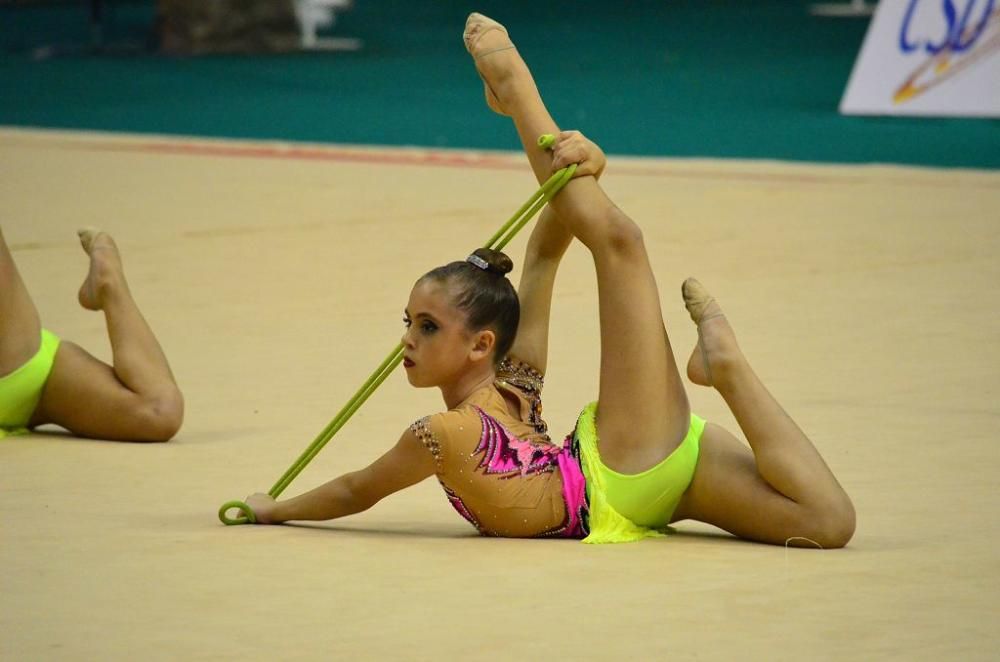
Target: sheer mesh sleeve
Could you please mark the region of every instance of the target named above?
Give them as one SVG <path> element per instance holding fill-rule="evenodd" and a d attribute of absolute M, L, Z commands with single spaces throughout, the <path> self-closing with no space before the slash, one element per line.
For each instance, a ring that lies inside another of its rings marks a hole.
<path fill-rule="evenodd" d="M 497 373 L 497 379 L 511 384 L 540 398 L 544 382 L 542 373 L 528 363 L 514 358 L 507 357 L 502 360 Z"/>
<path fill-rule="evenodd" d="M 515 387 L 520 390 L 531 406 L 529 422 L 538 434 L 547 435 L 547 425 L 542 417 L 541 393 L 544 385 L 544 380 L 541 372 L 526 362 L 510 357 L 505 357 L 498 368 L 497 373 L 497 380 Z"/>

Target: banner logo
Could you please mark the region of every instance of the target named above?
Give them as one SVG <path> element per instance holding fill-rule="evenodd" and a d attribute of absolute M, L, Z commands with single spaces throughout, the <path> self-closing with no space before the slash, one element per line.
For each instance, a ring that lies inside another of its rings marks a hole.
<path fill-rule="evenodd" d="M 841 104 L 841 112 L 867 114 L 920 114 L 1000 116 L 1000 58 L 995 57 L 1000 51 L 1000 0 L 882 0 L 872 21 Z"/>

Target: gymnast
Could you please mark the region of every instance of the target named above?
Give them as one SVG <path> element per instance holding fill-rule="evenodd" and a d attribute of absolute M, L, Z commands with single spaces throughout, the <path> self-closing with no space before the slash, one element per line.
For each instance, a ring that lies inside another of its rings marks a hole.
<path fill-rule="evenodd" d="M 90 229 L 79 230 L 79 239 L 90 260 L 89 272 L 77 295 L 80 305 L 91 311 L 104 311 L 113 357 L 113 366 L 106 365 L 72 342 L 62 340 L 41 325 L 39 314 L 21 277 L 0 228 L 0 437 L 24 433 L 43 424 L 56 424 L 81 437 L 138 442 L 168 441 L 177 433 L 183 419 L 183 399 L 158 342 L 133 299 L 126 281 L 118 248 L 109 234 Z"/>
<path fill-rule="evenodd" d="M 299 496 L 279 502 L 264 493 L 246 499 L 258 523 L 331 519 L 363 511 L 388 495 L 435 474 L 454 508 L 484 535 L 519 537 L 571 537 L 592 543 L 625 542 L 658 535 L 672 523 L 687 519 L 704 521 L 745 539 L 780 545 L 843 547 L 854 534 L 855 516 L 853 504 L 810 441 L 763 386 L 738 346 L 733 330 L 718 304 L 694 278 L 684 281 L 681 294 L 700 337 L 687 365 L 687 375 L 694 384 L 714 387 L 728 404 L 748 441 L 749 448 L 728 431 L 693 415 L 662 319 L 657 289 L 639 227 L 609 200 L 597 182 L 606 164 L 602 151 L 578 132 L 560 132 L 545 108 L 529 70 L 501 25 L 479 14 L 470 15 L 463 38 L 485 84 L 488 106 L 513 120 L 537 180 L 544 182 L 553 171 L 577 162 L 575 176 L 543 212 L 529 240 L 518 293 L 504 275 L 513 267 L 506 255 L 487 249 L 476 250 L 468 259 L 431 270 L 415 283 L 405 309 L 404 366 L 411 385 L 440 388 L 447 410 L 412 423 L 393 448 L 365 469 L 347 474 Z M 574 237 L 591 251 L 598 278 L 601 354 L 598 402 L 587 405 L 563 445 L 552 443 L 541 415 L 541 393 L 546 364 L 551 297 L 557 266 Z M 559 136 L 550 154 L 535 143 L 542 133 Z"/>

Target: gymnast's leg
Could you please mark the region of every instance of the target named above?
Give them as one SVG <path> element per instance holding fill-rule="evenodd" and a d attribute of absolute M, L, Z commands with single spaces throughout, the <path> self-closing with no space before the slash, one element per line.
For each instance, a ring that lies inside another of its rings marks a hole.
<path fill-rule="evenodd" d="M 684 439 L 690 425 L 690 412 L 687 397 L 663 324 L 657 289 L 639 227 L 609 200 L 592 176 L 574 179 L 549 203 L 565 226 L 591 250 L 597 271 L 601 337 L 601 360 L 598 425 L 602 460 L 612 469 L 625 473 L 638 473 L 660 462 Z M 558 132 L 558 127 L 548 114 L 531 75 L 502 26 L 478 14 L 471 15 L 466 25 L 465 42 L 487 87 L 487 97 L 492 108 L 512 117 L 538 181 L 547 180 L 552 170 L 552 156 L 535 145 L 538 135 Z"/>
<path fill-rule="evenodd" d="M 715 385 L 734 412 L 754 451 L 714 424 L 706 427 L 696 474 L 673 519 L 693 518 L 712 523 L 743 537 L 764 542 L 809 545 L 811 540 L 825 547 L 844 546 L 854 532 L 854 506 L 810 442 L 766 390 L 735 345 L 735 338 L 717 307 L 698 306 L 700 291 L 692 281 L 684 290 L 693 316 L 702 332 L 706 361 L 697 349 L 687 370 L 694 383 Z M 602 458 L 611 468 L 627 473 L 639 472 L 664 456 L 683 437 L 688 421 L 688 405 L 660 315 L 658 297 L 638 229 L 606 197 L 591 177 L 572 181 L 551 203 L 562 221 L 591 249 L 598 272 L 602 347 L 599 429 Z M 501 26 L 474 13 L 467 24 L 466 43 L 485 82 L 489 106 L 513 117 L 537 178 L 544 180 L 551 171 L 550 156 L 535 147 L 536 135 L 557 131 L 543 104 L 529 72 Z M 665 431 L 669 444 L 658 446 L 656 435 Z M 656 432 L 640 438 L 631 436 L 644 429 Z"/>
<path fill-rule="evenodd" d="M 818 544 L 825 548 L 845 546 L 856 528 L 853 504 L 812 443 L 764 386 L 737 344 L 735 334 L 719 306 L 700 283 L 690 278 L 683 286 L 684 300 L 699 333 L 699 340 L 687 367 L 688 377 L 696 384 L 715 387 L 730 407 L 749 443 L 753 452 L 724 429 L 709 424 L 702 439 L 700 460 L 691 484 L 674 514 L 675 521 L 690 518 L 708 522 L 742 537 L 763 542 L 804 546 Z"/>
<path fill-rule="evenodd" d="M 107 233 L 82 229 L 80 236 L 82 247 L 90 258 L 89 273 L 79 291 L 78 300 L 85 309 L 104 312 L 113 356 L 113 367 L 101 362 L 73 343 L 61 342 L 53 367 L 30 426 L 53 423 L 64 427 L 78 436 L 125 441 L 167 441 L 176 434 L 183 420 L 183 399 L 160 345 L 138 308 L 129 290 L 116 244 Z"/>
<path fill-rule="evenodd" d="M 38 312 L 18 271 L 0 228 L 0 377 L 6 376 L 23 365 L 35 355 L 39 348 L 41 327 Z"/>

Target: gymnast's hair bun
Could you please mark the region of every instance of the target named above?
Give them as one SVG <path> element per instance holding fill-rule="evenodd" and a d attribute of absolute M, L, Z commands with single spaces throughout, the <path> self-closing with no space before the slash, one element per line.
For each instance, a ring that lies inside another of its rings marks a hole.
<path fill-rule="evenodd" d="M 499 276 L 503 276 L 513 270 L 513 262 L 507 255 L 502 252 L 488 248 L 479 248 L 471 255 L 469 261 L 479 267 L 488 272 Z"/>

